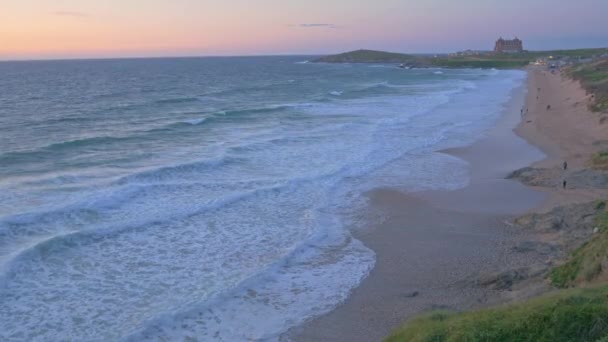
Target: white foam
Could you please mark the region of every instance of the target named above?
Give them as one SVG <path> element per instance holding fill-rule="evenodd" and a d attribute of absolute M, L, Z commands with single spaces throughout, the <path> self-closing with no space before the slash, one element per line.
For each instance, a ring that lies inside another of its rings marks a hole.
<path fill-rule="evenodd" d="M 0 225 L 0 234 L 7 239 L 0 247 L 6 262 L 1 276 L 0 339 L 41 340 L 179 340 L 188 338 L 236 340 L 275 339 L 284 331 L 326 311 L 341 303 L 374 265 L 374 254 L 348 233 L 344 226 L 362 224 L 354 217 L 365 204 L 360 193 L 377 186 L 397 186 L 407 191 L 462 188 L 468 181 L 468 166 L 462 161 L 433 151 L 470 143 L 495 121 L 509 91 L 524 79 L 521 72 L 465 71 L 447 81 L 429 82 L 427 70 L 423 88 L 381 82 L 376 95 L 277 105 L 267 103 L 260 108 L 284 110 L 264 121 L 267 112 L 262 111 L 221 131 L 217 149 L 180 164 L 169 158 L 158 165 L 102 185 L 66 206 L 4 218 Z M 59 177 L 58 187 L 71 186 L 80 179 Z M 334 85 L 318 94 L 350 88 Z"/>
<path fill-rule="evenodd" d="M 189 124 L 196 125 L 200 124 L 204 122 L 205 122 L 206 118 L 197 118 L 195 119 L 185 120 L 184 122 Z"/>

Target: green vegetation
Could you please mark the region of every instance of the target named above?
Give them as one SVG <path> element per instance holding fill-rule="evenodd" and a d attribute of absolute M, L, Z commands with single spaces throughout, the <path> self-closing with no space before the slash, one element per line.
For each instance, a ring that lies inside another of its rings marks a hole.
<path fill-rule="evenodd" d="M 568 57 L 575 58 L 589 58 L 599 56 L 603 54 L 608 53 L 608 48 L 592 48 L 590 49 L 583 49 L 561 50 L 537 51 L 532 51 L 526 52 L 530 57 L 537 58 L 552 56 L 556 58 Z"/>
<path fill-rule="evenodd" d="M 572 50 L 532 51 L 516 54 L 485 54 L 465 56 L 449 56 L 445 55 L 431 56 L 414 55 L 370 50 L 358 50 L 319 58 L 314 62 L 335 63 L 402 63 L 409 66 L 416 67 L 472 68 L 521 68 L 540 58 L 547 58 L 550 56 L 556 59 L 566 58 L 587 58 L 601 55 L 608 52 L 608 49 L 578 49 Z"/>
<path fill-rule="evenodd" d="M 604 272 L 602 264 L 608 263 L 608 212 L 605 210 L 606 204 L 603 200 L 597 203 L 598 209 L 604 209 L 604 211 L 596 220 L 597 232 L 592 239 L 574 251 L 566 263 L 553 269 L 550 276 L 553 285 L 561 288 L 570 287 L 583 283 L 593 282 Z"/>
<path fill-rule="evenodd" d="M 390 342 L 403 341 L 435 342 L 450 341 L 587 341 L 608 342 L 608 285 L 586 287 L 605 277 L 605 266 L 608 262 L 608 206 L 606 201 L 598 201 L 594 208 L 601 212 L 595 219 L 597 230 L 590 241 L 574 251 L 566 263 L 553 269 L 549 277 L 555 286 L 565 288 L 544 296 L 522 302 L 462 313 L 438 311 L 413 319 L 386 340 Z M 584 284 L 585 288 L 569 288 Z M 608 159 L 608 152 L 601 156 Z"/>
<path fill-rule="evenodd" d="M 524 67 L 530 63 L 530 59 L 526 58 L 514 58 L 508 55 L 489 55 L 487 56 L 473 56 L 451 57 L 446 57 L 444 58 L 440 57 L 431 59 L 430 62 L 433 66 L 449 68 L 494 68 L 507 69 L 520 68 Z"/>
<path fill-rule="evenodd" d="M 608 151 L 600 151 L 602 152 L 595 153 L 592 157 L 590 163 L 589 163 L 592 168 L 602 170 L 608 171 Z"/>
<path fill-rule="evenodd" d="M 417 57 L 405 54 L 370 50 L 358 50 L 329 56 L 321 57 L 313 62 L 334 63 L 408 63 L 417 59 Z"/>
<path fill-rule="evenodd" d="M 475 341 L 605 341 L 608 336 L 608 286 L 594 288 L 561 290 L 555 293 L 536 298 L 525 302 L 463 313 L 433 312 L 413 320 L 385 340 L 389 342 L 406 341 L 410 342 Z"/>
<path fill-rule="evenodd" d="M 578 65 L 568 70 L 569 75 L 573 78 L 580 81 L 582 86 L 590 93 L 594 94 L 594 100 L 590 106 L 591 110 L 599 112 L 604 111 L 608 111 L 608 58 L 591 63 Z"/>

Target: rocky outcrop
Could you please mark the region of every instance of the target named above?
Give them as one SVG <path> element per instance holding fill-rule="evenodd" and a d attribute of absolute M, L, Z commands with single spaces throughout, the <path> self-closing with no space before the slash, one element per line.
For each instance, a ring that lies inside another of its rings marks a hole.
<path fill-rule="evenodd" d="M 587 189 L 591 188 L 598 189 L 608 189 L 608 172 L 592 169 L 585 169 L 579 170 L 563 175 L 562 170 L 554 168 L 540 168 L 526 167 L 515 171 L 508 175 L 506 179 L 515 179 L 529 186 L 544 187 L 560 187 L 563 179 L 567 179 L 567 185 L 569 189 Z"/>

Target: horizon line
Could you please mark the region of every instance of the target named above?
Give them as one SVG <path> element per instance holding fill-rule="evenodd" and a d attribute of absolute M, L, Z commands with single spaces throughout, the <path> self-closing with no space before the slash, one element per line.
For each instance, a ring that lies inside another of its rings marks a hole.
<path fill-rule="evenodd" d="M 124 60 L 147 59 L 190 59 L 213 58 L 231 58 L 254 57 L 307 57 L 328 56 L 361 50 L 365 50 L 396 53 L 414 55 L 448 55 L 455 52 L 411 52 L 399 52 L 383 50 L 361 48 L 359 49 L 327 54 L 328 53 L 296 54 L 287 53 L 267 54 L 244 54 L 240 55 L 236 54 L 216 55 L 179 55 L 173 56 L 169 55 L 165 56 L 119 56 L 97 57 L 61 57 L 39 58 L 9 59 L 4 59 L 0 58 L 0 63 L 9 62 L 31 62 L 54 61 L 84 61 L 107 60 Z M 527 52 L 562 51 L 594 49 L 608 49 L 608 45 L 603 47 L 594 47 L 563 49 L 537 50 L 524 50 Z M 490 52 L 493 50 L 487 50 L 465 49 L 456 52 L 467 51 L 467 50 L 483 52 Z"/>

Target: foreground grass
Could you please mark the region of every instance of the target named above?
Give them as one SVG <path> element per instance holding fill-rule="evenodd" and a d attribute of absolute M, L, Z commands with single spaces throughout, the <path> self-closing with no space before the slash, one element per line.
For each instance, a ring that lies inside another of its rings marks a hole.
<path fill-rule="evenodd" d="M 435 342 L 464 341 L 584 341 L 608 342 L 608 284 L 592 288 L 572 288 L 559 290 L 554 293 L 523 302 L 463 313 L 435 312 L 414 319 L 387 339 L 388 342 L 403 341 Z M 583 285 L 588 286 L 605 273 L 604 266 L 608 264 L 608 204 L 604 201 L 597 201 L 596 208 L 602 212 L 596 218 L 597 231 L 589 241 L 573 252 L 566 263 L 553 269 L 550 275 L 553 285 L 562 288 L 573 287 Z"/>
<path fill-rule="evenodd" d="M 566 263 L 553 269 L 550 276 L 553 285 L 562 288 L 575 286 L 579 284 L 594 282 L 605 270 L 602 267 L 608 263 L 608 212 L 604 211 L 596 220 L 598 231 L 592 239 L 574 251 Z M 597 203 L 598 209 L 606 208 L 606 204 L 603 200 Z"/>
<path fill-rule="evenodd" d="M 434 342 L 449 341 L 599 341 L 608 338 L 608 285 L 596 288 L 563 290 L 524 302 L 487 309 L 462 313 L 434 312 L 413 320 L 385 340 L 389 342 L 404 341 Z"/>

